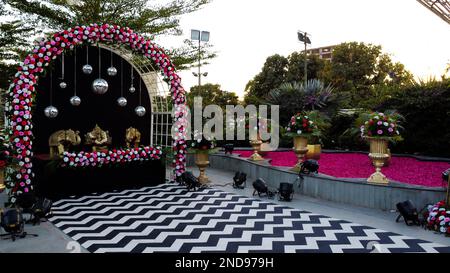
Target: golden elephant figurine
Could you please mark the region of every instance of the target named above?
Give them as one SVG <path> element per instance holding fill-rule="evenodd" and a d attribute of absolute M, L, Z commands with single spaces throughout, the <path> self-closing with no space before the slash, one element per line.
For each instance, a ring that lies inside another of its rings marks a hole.
<path fill-rule="evenodd" d="M 128 148 L 132 148 L 132 147 L 136 148 L 139 147 L 141 139 L 141 134 L 138 129 L 131 127 L 126 130 L 125 139 L 126 145 Z"/>
<path fill-rule="evenodd" d="M 81 132 L 70 129 L 68 130 L 60 130 L 55 132 L 49 137 L 50 157 L 52 158 L 56 158 L 60 156 L 72 146 L 75 146 L 80 144 L 81 143 L 81 139 L 79 135 L 79 133 Z"/>

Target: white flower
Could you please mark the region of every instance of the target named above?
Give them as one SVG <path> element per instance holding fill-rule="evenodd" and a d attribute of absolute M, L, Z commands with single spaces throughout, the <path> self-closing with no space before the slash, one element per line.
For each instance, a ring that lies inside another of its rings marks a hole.
<path fill-rule="evenodd" d="M 387 127 L 389 126 L 388 122 L 384 122 L 383 124 L 386 128 Z"/>
<path fill-rule="evenodd" d="M 302 134 L 302 132 L 303 131 L 299 130 L 298 129 L 297 134 L 301 135 L 299 134 Z"/>
<path fill-rule="evenodd" d="M 379 116 L 376 116 L 373 118 L 378 120 L 379 118 Z"/>

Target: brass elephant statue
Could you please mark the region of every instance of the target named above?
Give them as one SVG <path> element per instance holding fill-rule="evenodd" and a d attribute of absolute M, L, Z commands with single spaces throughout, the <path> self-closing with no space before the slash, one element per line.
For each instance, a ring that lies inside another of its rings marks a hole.
<path fill-rule="evenodd" d="M 138 129 L 131 127 L 126 130 L 125 139 L 127 148 L 132 148 L 132 147 L 136 148 L 139 147 L 141 139 L 141 134 Z"/>
<path fill-rule="evenodd" d="M 85 135 L 85 144 L 91 146 L 92 146 L 92 150 L 95 152 L 105 150 L 109 149 L 108 148 L 108 146 L 112 144 L 112 139 L 110 135 L 109 136 L 109 131 L 105 131 L 103 130 L 96 124 L 95 128 L 90 132 Z"/>
<path fill-rule="evenodd" d="M 79 133 L 81 132 L 70 129 L 68 130 L 60 130 L 53 133 L 49 138 L 50 156 L 51 158 L 55 158 L 60 156 L 72 146 L 76 146 L 80 144 L 81 143 L 81 139 L 79 135 Z"/>

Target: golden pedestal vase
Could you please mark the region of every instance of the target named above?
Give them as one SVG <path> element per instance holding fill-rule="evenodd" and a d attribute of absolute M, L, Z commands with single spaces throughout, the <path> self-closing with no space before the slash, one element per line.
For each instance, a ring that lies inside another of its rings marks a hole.
<path fill-rule="evenodd" d="M 4 191 L 6 187 L 4 182 L 5 178 L 5 168 L 3 167 L 1 168 L 0 169 L 0 193 Z"/>
<path fill-rule="evenodd" d="M 372 161 L 372 163 L 375 167 L 375 171 L 367 180 L 368 183 L 378 184 L 383 185 L 388 185 L 389 181 L 385 175 L 380 171 L 390 157 L 388 151 L 388 139 L 382 138 L 366 137 L 370 145 L 370 150 L 369 157 Z"/>
<path fill-rule="evenodd" d="M 308 151 L 307 145 L 308 141 L 308 138 L 304 136 L 298 135 L 293 137 L 294 145 L 293 150 L 297 157 L 298 161 L 297 163 L 291 170 L 295 172 L 299 172 L 303 163 L 305 157 Z"/>
<path fill-rule="evenodd" d="M 198 179 L 201 184 L 206 184 L 210 182 L 210 181 L 206 174 L 206 169 L 209 165 L 209 155 L 208 150 L 204 151 L 197 151 L 195 154 L 195 163 L 198 168 L 200 173 Z"/>
<path fill-rule="evenodd" d="M 307 147 L 308 150 L 305 157 L 307 158 L 305 159 L 311 159 L 318 160 L 320 159 L 321 151 L 321 144 L 308 144 Z"/>
<path fill-rule="evenodd" d="M 261 140 L 257 139 L 255 140 L 250 140 L 250 145 L 251 145 L 253 149 L 253 153 L 250 157 L 249 160 L 256 161 L 261 161 L 265 159 L 259 154 L 261 150 L 261 146 L 263 143 Z"/>

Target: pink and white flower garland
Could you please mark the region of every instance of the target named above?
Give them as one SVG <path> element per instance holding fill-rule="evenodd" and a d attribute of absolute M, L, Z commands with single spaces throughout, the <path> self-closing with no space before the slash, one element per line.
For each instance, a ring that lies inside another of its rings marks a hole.
<path fill-rule="evenodd" d="M 164 50 L 151 41 L 136 33 L 127 27 L 106 24 L 100 25 L 92 24 L 88 26 L 78 26 L 56 33 L 49 39 L 42 39 L 36 42 L 34 50 L 25 59 L 20 65 L 8 92 L 8 101 L 5 106 L 8 118 L 8 124 L 10 139 L 17 152 L 20 169 L 15 176 L 16 180 L 11 188 L 13 194 L 19 194 L 32 190 L 32 166 L 31 159 L 33 155 L 32 150 L 33 127 L 32 122 L 32 105 L 36 92 L 36 86 L 40 75 L 50 63 L 65 51 L 84 44 L 93 44 L 99 42 L 108 43 L 112 42 L 128 46 L 133 51 L 142 54 L 155 62 L 168 81 L 174 105 L 174 122 L 185 120 L 185 115 L 182 110 L 186 103 L 184 89 L 181 85 L 181 79 L 177 74 L 173 65 Z M 175 128 L 177 136 L 173 142 L 175 175 L 180 176 L 185 170 L 186 139 L 185 126 L 179 126 Z"/>
<path fill-rule="evenodd" d="M 140 147 L 136 148 L 122 150 L 118 150 L 114 149 L 103 152 L 81 152 L 77 153 L 65 152 L 63 154 L 61 166 L 64 167 L 100 167 L 106 165 L 121 165 L 126 163 L 139 161 L 160 160 L 162 153 L 161 149 L 157 148 L 149 147 Z"/>

